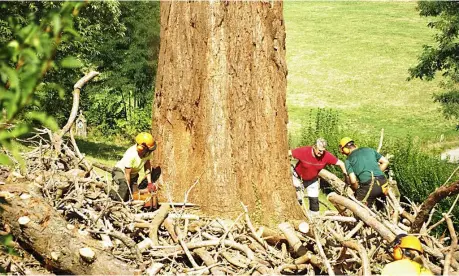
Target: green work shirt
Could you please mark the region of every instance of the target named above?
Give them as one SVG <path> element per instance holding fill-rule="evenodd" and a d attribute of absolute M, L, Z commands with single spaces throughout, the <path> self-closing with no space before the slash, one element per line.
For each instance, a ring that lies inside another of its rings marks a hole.
<path fill-rule="evenodd" d="M 371 180 L 371 172 L 373 172 L 373 177 L 385 175 L 384 174 L 379 167 L 378 160 L 383 156 L 373 149 L 364 147 L 365 148 L 358 148 L 351 152 L 347 158 L 345 162 L 346 169 L 349 174 L 354 173 L 360 183 L 364 183 Z"/>

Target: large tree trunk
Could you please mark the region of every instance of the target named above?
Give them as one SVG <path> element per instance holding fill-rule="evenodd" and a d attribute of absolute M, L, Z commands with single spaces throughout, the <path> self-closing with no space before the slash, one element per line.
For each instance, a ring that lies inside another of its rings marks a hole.
<path fill-rule="evenodd" d="M 58 272 L 66 274 L 90 274 L 111 275 L 118 274 L 133 275 L 135 271 L 134 269 L 105 251 L 102 247 L 99 241 L 95 240 L 88 236 L 80 235 L 76 229 L 71 230 L 67 228 L 67 222 L 53 207 L 46 203 L 40 195 L 34 193 L 30 198 L 22 197 L 20 199 L 20 195 L 29 194 L 35 184 L 19 183 L 21 184 L 0 185 L 0 192 L 5 199 L 0 202 L 0 220 L 10 226 L 13 235 L 21 241 L 26 246 L 42 258 L 44 263 Z M 95 255 L 95 259 L 90 261 L 85 260 L 80 254 L 81 248 L 91 248 Z"/>
<path fill-rule="evenodd" d="M 207 214 L 226 214 L 233 217 L 242 212 L 240 202 L 246 204 L 255 221 L 273 225 L 288 218 L 299 218 L 303 215 L 297 203 L 289 171 L 287 135 L 286 80 L 287 70 L 285 60 L 285 29 L 282 12 L 282 2 L 243 2 L 237 1 L 201 2 L 163 1 L 161 5 L 161 43 L 157 76 L 153 131 L 160 142 L 156 161 L 162 166 L 166 189 L 176 200 L 182 200 L 185 193 L 195 181 L 200 180 L 187 199 L 199 204 Z"/>

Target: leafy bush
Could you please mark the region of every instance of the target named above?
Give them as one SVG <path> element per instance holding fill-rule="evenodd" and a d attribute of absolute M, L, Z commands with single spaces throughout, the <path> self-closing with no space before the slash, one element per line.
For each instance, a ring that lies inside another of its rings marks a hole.
<path fill-rule="evenodd" d="M 402 195 L 406 195 L 409 199 L 418 204 L 422 203 L 428 196 L 432 192 L 447 181 L 453 172 L 457 165 L 451 164 L 441 160 L 439 155 L 434 155 L 424 151 L 422 145 L 410 137 L 402 141 L 397 141 L 397 144 L 393 147 L 392 152 L 395 155 L 391 159 L 391 165 L 397 182 Z M 454 198 L 447 198 L 439 203 L 436 207 L 437 211 L 434 216 L 434 220 L 441 219 L 441 214 L 448 211 L 452 205 Z M 455 217 L 459 217 L 459 208 L 456 207 L 452 212 Z M 452 179 L 457 179 L 458 173 L 456 172 Z M 459 225 L 457 219 L 454 225 Z"/>

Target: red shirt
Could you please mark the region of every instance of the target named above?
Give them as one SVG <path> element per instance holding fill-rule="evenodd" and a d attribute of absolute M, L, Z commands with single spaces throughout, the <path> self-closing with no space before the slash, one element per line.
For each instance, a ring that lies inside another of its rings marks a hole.
<path fill-rule="evenodd" d="M 313 154 L 313 149 L 310 145 L 292 150 L 292 156 L 299 161 L 295 168 L 296 171 L 303 180 L 312 180 L 316 178 L 321 170 L 327 165 L 334 165 L 338 162 L 338 158 L 337 158 L 326 150 L 319 160 Z"/>

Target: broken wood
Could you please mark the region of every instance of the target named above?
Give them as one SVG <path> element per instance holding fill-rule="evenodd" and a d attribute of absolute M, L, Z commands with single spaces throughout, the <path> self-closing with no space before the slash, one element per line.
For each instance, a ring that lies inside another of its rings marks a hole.
<path fill-rule="evenodd" d="M 67 229 L 67 222 L 50 206 L 46 203 L 40 195 L 30 193 L 31 197 L 27 200 L 15 200 L 22 193 L 29 193 L 33 190 L 32 184 L 21 183 L 17 184 L 0 185 L 0 191 L 13 193 L 16 196 L 8 198 L 5 203 L 0 202 L 0 206 L 3 210 L 0 214 L 3 222 L 11 227 L 11 231 L 14 236 L 26 244 L 37 254 L 43 257 L 52 268 L 71 274 L 133 274 L 135 269 L 108 254 L 99 246 L 99 242 L 88 236 L 84 236 L 80 235 L 76 232 Z M 90 265 L 84 262 L 80 262 L 73 257 L 82 249 L 80 248 L 91 247 L 97 256 Z M 28 214 L 30 221 L 25 225 L 19 224 L 18 219 L 24 214 Z M 51 258 L 53 252 L 60 252 L 57 258 Z"/>
<path fill-rule="evenodd" d="M 447 186 L 441 186 L 429 195 L 426 200 L 422 203 L 420 211 L 415 218 L 414 222 L 412 223 L 410 233 L 418 233 L 427 219 L 432 209 L 438 202 L 447 197 L 459 194 L 459 181 L 457 181 Z"/>
<path fill-rule="evenodd" d="M 391 242 L 394 240 L 395 236 L 391 231 L 375 218 L 372 216 L 370 214 L 367 210 L 351 200 L 335 193 L 330 193 L 327 197 L 329 201 L 334 204 L 338 204 L 345 207 L 350 210 L 365 223 L 378 232 L 386 241 Z"/>

